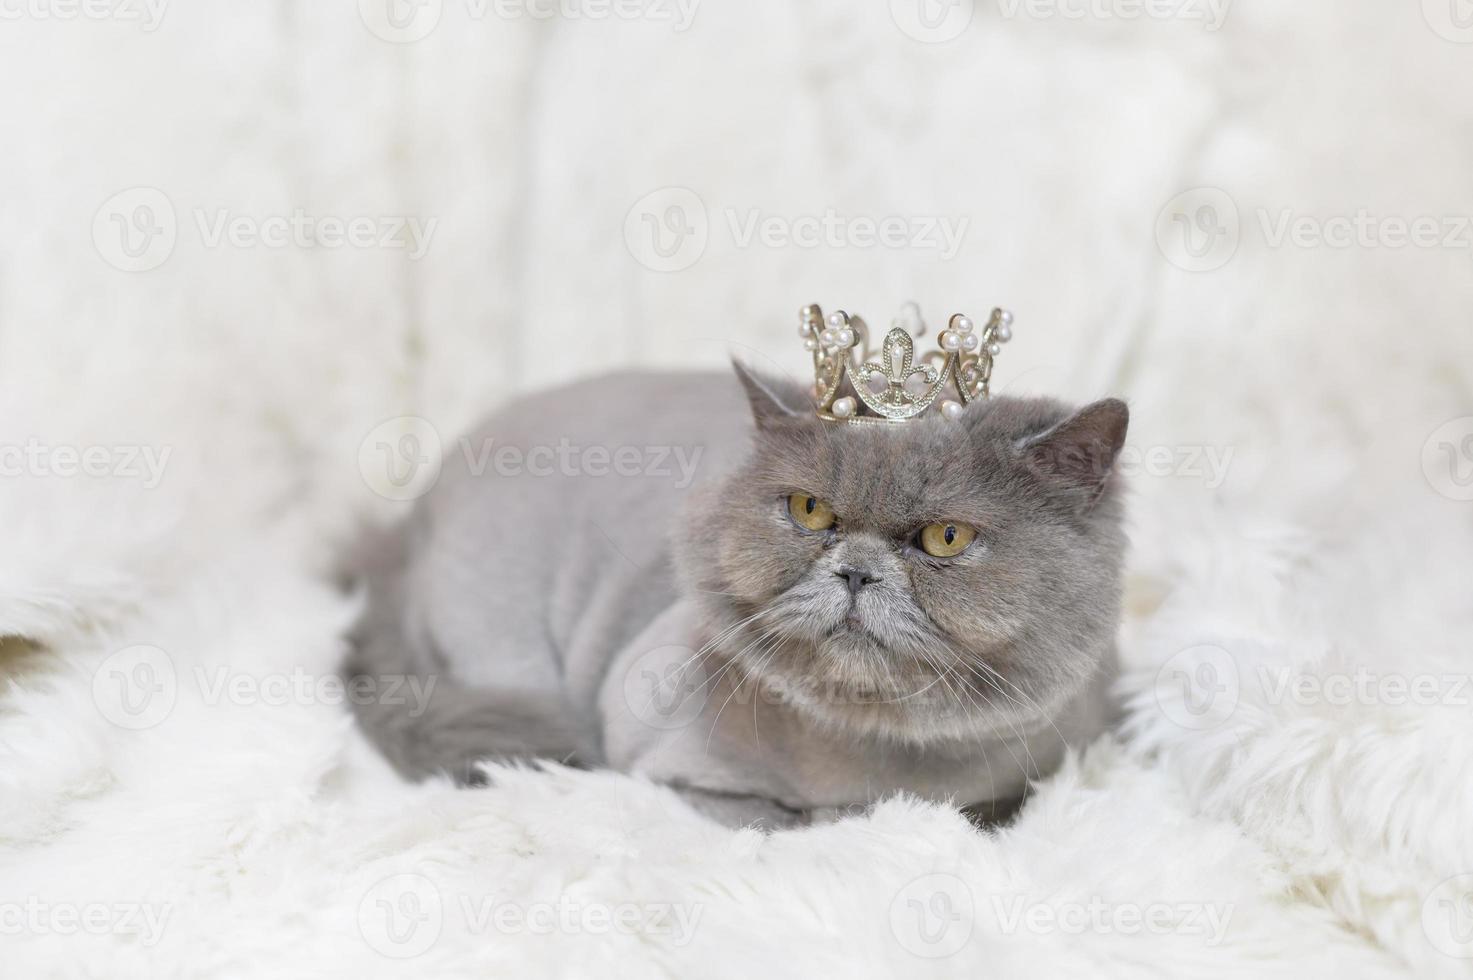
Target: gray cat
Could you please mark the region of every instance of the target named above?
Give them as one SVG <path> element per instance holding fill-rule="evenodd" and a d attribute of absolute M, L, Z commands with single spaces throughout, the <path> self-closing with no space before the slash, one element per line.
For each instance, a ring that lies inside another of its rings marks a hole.
<path fill-rule="evenodd" d="M 761 379 L 737 366 L 739 384 L 723 374 L 619 374 L 520 400 L 450 448 L 439 483 L 361 564 L 369 600 L 345 671 L 370 686 L 409 674 L 430 694 L 426 705 L 386 697 L 357 705 L 363 729 L 400 771 L 413 778 L 441 772 L 474 783 L 478 761 L 540 758 L 638 773 L 675 788 L 699 809 L 727 823 L 779 826 L 830 816 L 901 791 L 997 812 L 1109 722 L 1105 689 L 1113 674 L 1124 546 L 1121 493 L 1110 467 L 1126 436 L 1127 407 L 1110 398 L 1074 412 L 1053 400 L 1004 397 L 973 403 L 956 421 L 934 414 L 897 424 L 846 424 L 818 419 L 800 387 Z"/>

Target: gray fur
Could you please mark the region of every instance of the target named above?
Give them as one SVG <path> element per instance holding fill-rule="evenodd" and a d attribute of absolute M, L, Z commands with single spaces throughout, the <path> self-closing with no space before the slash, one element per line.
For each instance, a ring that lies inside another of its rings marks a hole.
<path fill-rule="evenodd" d="M 1128 423 L 1124 404 L 1108 399 L 1074 413 L 1055 400 L 1003 398 L 975 404 L 955 423 L 934 415 L 900 425 L 847 425 L 818 421 L 798 387 L 755 378 L 740 368 L 737 376 L 622 374 L 547 393 L 497 415 L 448 450 L 442 479 L 361 566 L 369 597 L 346 672 L 371 677 L 406 674 L 436 681 L 427 709 L 412 719 L 401 706 L 360 705 L 362 726 L 397 767 L 412 777 L 443 771 L 466 779 L 478 760 L 544 757 L 641 773 L 674 786 L 703 809 L 729 822 L 785 823 L 869 803 L 899 790 L 985 808 L 1003 805 L 1107 723 L 1104 689 L 1113 668 L 1123 550 L 1120 491 L 1109 469 Z M 649 448 L 641 475 L 598 475 L 590 455 L 547 476 L 482 471 L 495 447 Z M 941 563 L 910 546 L 917 529 L 934 520 L 966 521 L 982 532 L 963 556 Z M 823 497 L 841 518 L 834 533 L 804 533 L 788 517 L 781 501 L 799 490 Z M 652 463 L 661 448 L 700 456 L 691 487 Z M 876 580 L 851 596 L 839 565 L 864 566 Z"/>

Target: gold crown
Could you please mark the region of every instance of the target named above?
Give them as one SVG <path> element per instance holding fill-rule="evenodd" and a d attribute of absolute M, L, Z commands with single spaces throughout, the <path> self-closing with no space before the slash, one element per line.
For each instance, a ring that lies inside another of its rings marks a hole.
<path fill-rule="evenodd" d="M 940 346 L 917 357 L 914 342 L 926 332 L 916 308 L 914 328 L 895 320 L 877 352 L 870 347 L 865 321 L 840 310 L 825 316 L 818 305 L 808 305 L 801 310 L 799 332 L 813 357 L 815 380 L 813 390 L 819 417 L 831 421 L 877 423 L 905 421 L 919 416 L 935 403 L 946 418 L 958 419 L 969 402 L 988 398 L 993 365 L 1003 343 L 1011 339 L 1012 314 L 996 308 L 980 331 L 966 315 L 954 314 L 937 340 Z M 953 392 L 958 400 L 942 397 Z"/>

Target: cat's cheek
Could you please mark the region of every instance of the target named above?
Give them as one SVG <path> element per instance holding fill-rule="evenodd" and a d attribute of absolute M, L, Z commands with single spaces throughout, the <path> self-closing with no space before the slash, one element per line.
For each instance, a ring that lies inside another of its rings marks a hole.
<path fill-rule="evenodd" d="M 790 527 L 778 527 L 766 522 L 733 525 L 721 541 L 720 553 L 716 558 L 720 565 L 724 588 L 749 601 L 769 600 L 780 594 L 797 581 L 812 563 L 821 546 Z"/>

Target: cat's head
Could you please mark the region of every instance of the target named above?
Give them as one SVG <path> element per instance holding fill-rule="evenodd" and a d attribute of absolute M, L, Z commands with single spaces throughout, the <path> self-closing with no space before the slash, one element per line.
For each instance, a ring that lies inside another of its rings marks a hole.
<path fill-rule="evenodd" d="M 732 668 L 781 690 L 811 718 L 860 732 L 914 741 L 963 737 L 1036 719 L 1079 692 L 1111 653 L 1119 618 L 1124 541 L 1118 480 L 1111 471 L 1129 423 L 1125 403 L 1110 398 L 1074 411 L 1056 400 L 1000 397 L 970 405 L 958 421 L 932 414 L 900 424 L 847 424 L 821 421 L 798 386 L 764 380 L 737 366 L 756 423 L 754 448 L 742 466 L 695 498 L 691 521 L 705 532 L 678 545 L 679 567 L 707 611 L 712 631 L 729 631 L 719 644 L 721 656 L 736 658 Z"/>

